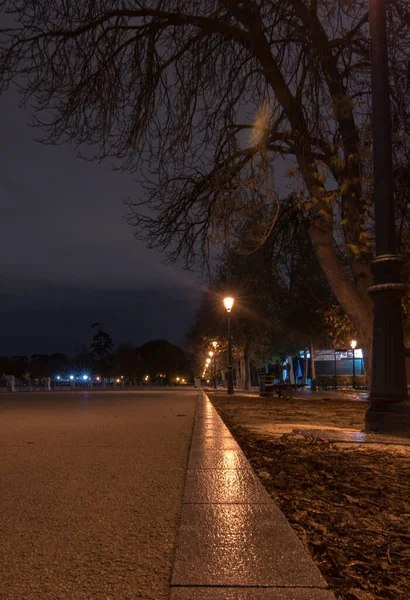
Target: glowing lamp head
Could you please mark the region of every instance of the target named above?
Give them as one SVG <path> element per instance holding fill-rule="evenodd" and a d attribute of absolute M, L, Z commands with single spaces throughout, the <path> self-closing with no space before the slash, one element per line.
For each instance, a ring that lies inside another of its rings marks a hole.
<path fill-rule="evenodd" d="M 96 378 L 96 381 L 100 381 L 100 377 L 98 375 Z"/>
<path fill-rule="evenodd" d="M 231 297 L 226 297 L 225 299 L 224 297 L 223 303 L 228 313 L 231 312 L 234 303 L 234 299 Z"/>
<path fill-rule="evenodd" d="M 56 377 L 57 380 L 60 380 L 61 378 L 58 374 Z"/>
<path fill-rule="evenodd" d="M 72 375 L 70 375 L 69 379 L 72 380 L 74 380 L 74 376 Z"/>
<path fill-rule="evenodd" d="M 211 357 L 215 354 L 214 353 L 213 351 L 209 351 L 209 353 L 208 353 L 211 358 L 213 358 Z"/>
<path fill-rule="evenodd" d="M 357 341 L 356 340 L 352 340 L 350 344 L 352 349 L 354 350 L 355 349 L 357 345 Z"/>
<path fill-rule="evenodd" d="M 83 378 L 84 382 L 85 381 L 88 379 L 88 375 L 84 374 L 82 378 Z"/>
<path fill-rule="evenodd" d="M 214 348 L 215 350 L 218 345 L 218 342 L 217 341 L 213 341 L 212 344 L 212 345 Z"/>
<path fill-rule="evenodd" d="M 209 358 L 206 359 L 206 363 L 208 366 L 211 361 L 211 359 Z"/>

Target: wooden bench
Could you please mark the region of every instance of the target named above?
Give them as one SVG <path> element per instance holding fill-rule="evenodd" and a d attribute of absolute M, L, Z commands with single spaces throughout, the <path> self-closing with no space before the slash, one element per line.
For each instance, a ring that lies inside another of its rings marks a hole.
<path fill-rule="evenodd" d="M 261 390 L 259 395 L 262 397 L 273 397 L 276 392 L 279 398 L 288 399 L 293 399 L 293 392 L 305 388 L 306 384 L 297 383 L 293 384 L 289 383 L 275 383 L 273 377 L 266 373 L 265 377 L 261 378 L 263 385 L 264 390 Z"/>

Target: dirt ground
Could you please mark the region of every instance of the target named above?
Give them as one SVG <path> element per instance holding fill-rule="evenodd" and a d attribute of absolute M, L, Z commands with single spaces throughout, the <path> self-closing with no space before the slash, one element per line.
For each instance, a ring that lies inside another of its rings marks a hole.
<path fill-rule="evenodd" d="M 293 400 L 265 399 L 255 395 L 227 397 L 226 392 L 209 392 L 209 397 L 240 445 L 255 471 L 275 502 L 281 509 L 310 553 L 339 600 L 410 600 L 410 445 L 401 445 L 398 439 L 388 443 L 362 443 L 349 442 L 333 443 L 326 438 L 342 439 L 347 432 L 352 439 L 361 439 L 367 402 L 357 396 L 355 400 L 345 398 L 341 395 L 331 398 L 296 395 Z"/>

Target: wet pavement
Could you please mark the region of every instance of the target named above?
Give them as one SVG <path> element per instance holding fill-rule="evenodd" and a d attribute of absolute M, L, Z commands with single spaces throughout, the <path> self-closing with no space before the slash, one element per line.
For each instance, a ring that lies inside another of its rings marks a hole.
<path fill-rule="evenodd" d="M 171 600 L 334 600 L 334 595 L 327 588 L 327 584 L 281 512 L 273 502 L 254 473 L 238 445 L 204 393 L 198 401 L 184 494 L 180 529 L 171 584 Z"/>

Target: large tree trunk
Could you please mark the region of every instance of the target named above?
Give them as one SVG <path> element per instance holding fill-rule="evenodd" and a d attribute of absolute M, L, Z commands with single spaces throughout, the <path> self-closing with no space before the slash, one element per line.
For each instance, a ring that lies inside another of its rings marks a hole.
<path fill-rule="evenodd" d="M 332 232 L 325 230 L 313 223 L 309 230 L 310 235 L 318 260 L 331 288 L 337 299 L 351 320 L 358 333 L 359 341 L 361 347 L 364 351 L 367 377 L 371 377 L 373 322 L 373 316 L 371 308 L 371 301 L 366 297 L 364 301 L 354 288 L 351 282 L 343 270 L 340 262 L 336 254 L 333 243 Z"/>
<path fill-rule="evenodd" d="M 250 375 L 250 357 L 249 355 L 250 349 L 248 344 L 246 344 L 243 349 L 243 354 L 240 360 L 240 387 L 245 390 L 249 390 L 251 386 Z"/>

